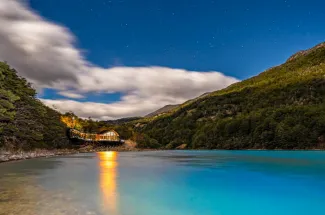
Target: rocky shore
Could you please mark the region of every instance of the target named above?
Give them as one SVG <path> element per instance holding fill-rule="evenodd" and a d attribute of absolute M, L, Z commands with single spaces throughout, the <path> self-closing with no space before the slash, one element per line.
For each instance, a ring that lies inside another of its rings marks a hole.
<path fill-rule="evenodd" d="M 0 148 L 0 163 L 3 162 L 13 161 L 18 160 L 22 160 L 41 157 L 48 157 L 66 155 L 70 154 L 85 153 L 104 151 L 116 151 L 120 152 L 129 151 L 144 151 L 153 150 L 151 149 L 142 149 L 136 148 L 136 144 L 130 141 L 120 146 L 106 146 L 88 145 L 77 148 L 71 149 L 62 149 L 50 150 L 38 149 L 31 151 L 25 151 L 21 150 L 15 151 L 1 150 Z"/>
<path fill-rule="evenodd" d="M 0 162 L 5 162 L 9 161 L 22 160 L 40 157 L 47 157 L 63 155 L 72 154 L 78 153 L 78 150 L 71 149 L 51 150 L 43 150 L 37 149 L 39 150 L 27 151 L 21 151 L 23 150 L 16 151 L 12 151 L 0 150 Z"/>

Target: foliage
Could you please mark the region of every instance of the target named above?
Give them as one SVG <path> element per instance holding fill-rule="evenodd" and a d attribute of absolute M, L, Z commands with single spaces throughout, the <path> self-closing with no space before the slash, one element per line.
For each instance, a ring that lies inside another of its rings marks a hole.
<path fill-rule="evenodd" d="M 309 50 L 307 54 L 296 56 L 282 65 L 270 69 L 257 76 L 232 85 L 225 89 L 214 92 L 204 97 L 195 99 L 180 106 L 177 110 L 170 114 L 164 115 L 148 122 L 136 128 L 137 132 L 142 132 L 150 138 L 158 141 L 161 146 L 168 148 L 174 148 L 183 143 L 187 144 L 191 148 L 224 149 L 246 149 L 250 148 L 261 149 L 304 149 L 323 148 L 325 144 L 323 142 L 325 134 L 325 46 L 320 46 L 316 48 Z"/>
<path fill-rule="evenodd" d="M 140 148 L 152 148 L 157 149 L 155 148 L 160 148 L 161 146 L 158 142 L 158 141 L 154 139 L 149 137 L 149 136 L 145 134 L 135 133 L 135 134 L 132 139 L 133 140 L 137 143 L 137 147 Z"/>
<path fill-rule="evenodd" d="M 60 120 L 60 114 L 42 104 L 36 97 L 36 92 L 26 80 L 18 76 L 16 71 L 10 68 L 6 63 L 0 62 L 0 147 L 15 149 L 24 149 L 26 150 L 36 148 L 56 148 L 64 146 L 67 144 L 66 131 L 66 127 Z"/>
<path fill-rule="evenodd" d="M 20 98 L 11 92 L 11 91 L 4 89 L 5 76 L 6 74 L 4 70 L 4 68 L 0 67 L 0 136 L 4 131 L 5 127 L 8 123 L 13 121 L 15 114 L 15 110 L 14 102 L 18 100 Z"/>
<path fill-rule="evenodd" d="M 78 117 L 72 112 L 68 112 L 64 114 L 63 114 L 60 118 L 63 123 L 69 128 L 77 129 L 78 130 L 82 130 L 84 123 L 84 121 Z"/>

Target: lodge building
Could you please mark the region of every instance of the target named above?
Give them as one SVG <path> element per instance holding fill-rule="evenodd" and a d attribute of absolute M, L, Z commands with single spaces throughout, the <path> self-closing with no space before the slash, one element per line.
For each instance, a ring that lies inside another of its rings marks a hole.
<path fill-rule="evenodd" d="M 87 133 L 81 132 L 75 129 L 70 129 L 68 133 L 69 133 L 68 135 L 70 139 L 75 139 L 79 140 L 88 141 L 101 142 L 99 141 L 108 142 L 120 142 L 120 137 L 118 133 L 116 131 L 112 130 L 104 131 L 98 134 L 94 133 Z"/>

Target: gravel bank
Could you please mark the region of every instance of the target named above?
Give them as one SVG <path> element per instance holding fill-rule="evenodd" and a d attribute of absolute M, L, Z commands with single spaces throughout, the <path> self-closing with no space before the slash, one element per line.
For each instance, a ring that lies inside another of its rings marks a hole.
<path fill-rule="evenodd" d="M 65 149 L 63 150 L 43 150 L 23 151 L 16 151 L 12 152 L 10 151 L 0 150 L 0 162 L 5 162 L 9 161 L 22 160 L 40 157 L 48 157 L 60 155 L 73 154 L 78 153 L 78 151 L 77 150 Z"/>

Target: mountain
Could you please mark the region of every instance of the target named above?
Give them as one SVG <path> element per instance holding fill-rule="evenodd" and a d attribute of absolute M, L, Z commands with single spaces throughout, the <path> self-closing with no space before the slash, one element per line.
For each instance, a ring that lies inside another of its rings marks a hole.
<path fill-rule="evenodd" d="M 299 57 L 307 55 L 317 49 L 324 48 L 325 46 L 325 42 L 323 42 L 312 48 L 307 50 L 300 51 L 290 57 L 287 61 L 287 62 L 290 61 L 291 61 Z"/>
<path fill-rule="evenodd" d="M 109 120 L 103 121 L 106 123 L 112 125 L 119 125 L 130 122 L 137 120 L 139 120 L 143 118 L 141 117 L 126 117 L 128 118 L 124 118 L 113 120 Z"/>
<path fill-rule="evenodd" d="M 152 117 L 159 116 L 159 115 L 167 113 L 175 108 L 179 106 L 180 105 L 167 105 L 163 107 L 145 116 L 146 117 Z"/>
<path fill-rule="evenodd" d="M 196 98 L 189 100 L 182 104 L 171 105 L 167 105 L 149 114 L 144 117 L 147 118 L 148 118 L 160 116 L 164 114 L 170 113 L 177 109 L 177 108 L 181 108 L 180 107 L 188 104 L 195 101 L 196 100 L 204 97 L 209 95 L 210 93 L 211 92 L 207 92 L 203 94 Z"/>
<path fill-rule="evenodd" d="M 172 112 L 165 114 L 150 121 L 144 122 L 141 126 L 137 125 L 136 129 L 148 137 L 148 145 L 141 144 L 145 147 L 150 147 L 150 143 L 155 143 L 155 148 L 159 143 L 159 147 L 171 149 L 186 144 L 187 148 L 222 149 L 325 149 L 325 42 L 311 49 L 297 53 L 291 57 L 283 64 L 267 70 L 256 76 L 234 84 L 222 90 L 216 91 L 185 103 L 176 108 Z"/>
<path fill-rule="evenodd" d="M 37 99 L 35 90 L 31 86 L 25 79 L 18 76 L 16 71 L 8 66 L 6 63 L 0 62 L 0 149 L 3 148 L 14 150 L 22 149 L 27 150 L 37 148 L 59 148 L 68 145 L 68 140 L 66 136 L 66 126 L 61 122 L 59 113 L 52 109 L 46 106 Z"/>

